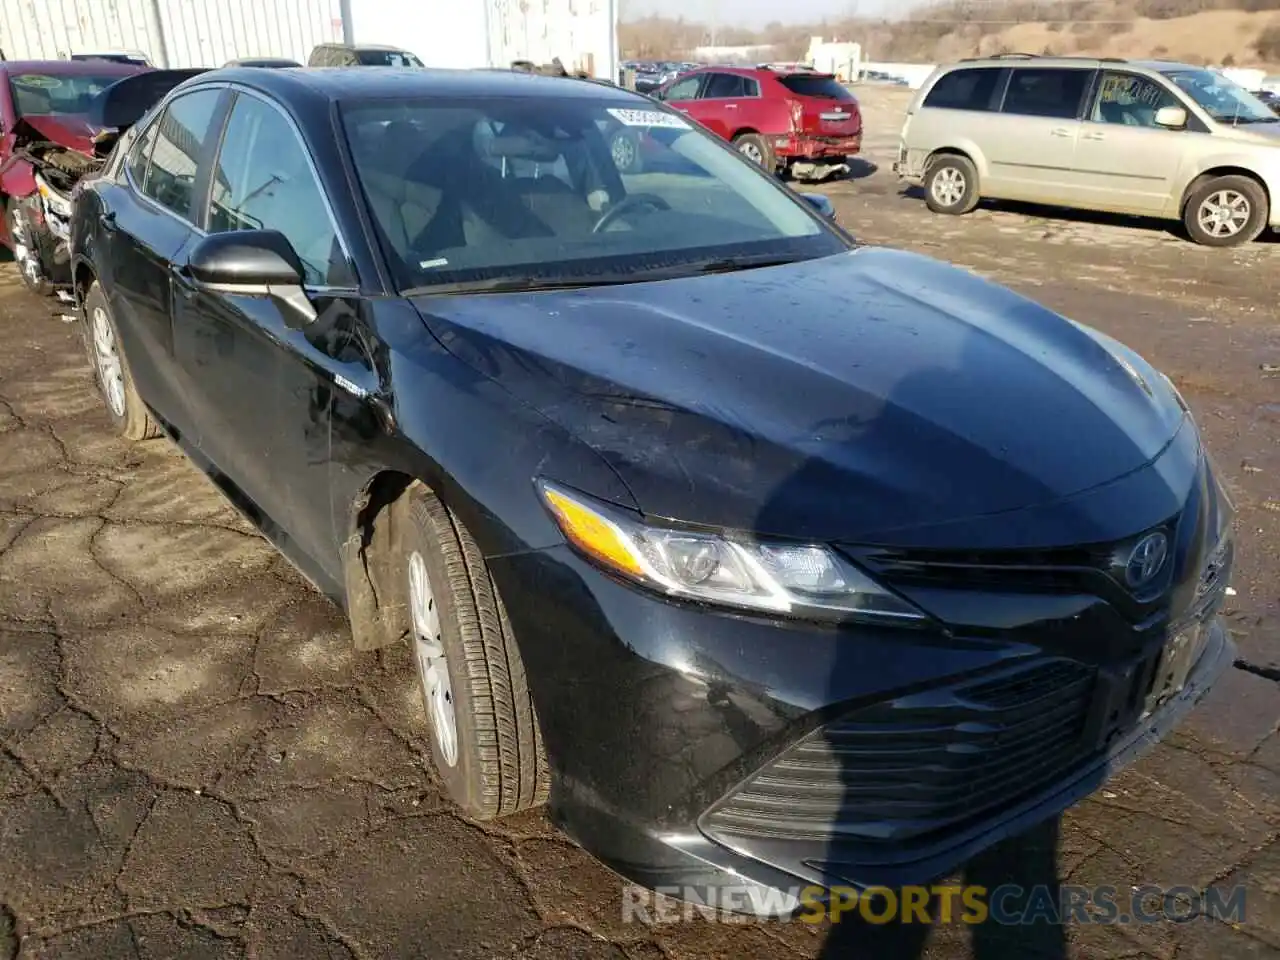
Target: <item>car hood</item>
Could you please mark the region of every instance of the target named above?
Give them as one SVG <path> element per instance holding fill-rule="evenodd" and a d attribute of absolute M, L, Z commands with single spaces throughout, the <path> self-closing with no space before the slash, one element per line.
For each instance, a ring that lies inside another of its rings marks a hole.
<path fill-rule="evenodd" d="M 415 301 L 428 326 L 449 351 L 579 437 L 613 466 L 646 514 L 786 536 L 876 542 L 888 531 L 1026 508 L 1066 498 L 1124 476 L 1155 459 L 1177 433 L 1184 415 L 1168 381 L 1123 347 L 975 274 L 914 254 L 865 247 L 850 253 L 796 264 L 669 281 L 544 293 L 419 297 Z"/>
<path fill-rule="evenodd" d="M 57 116 L 24 116 L 20 119 L 35 130 L 39 136 L 68 148 L 89 154 L 93 152 L 93 137 L 101 129 L 92 125 L 84 115 L 59 115 Z"/>

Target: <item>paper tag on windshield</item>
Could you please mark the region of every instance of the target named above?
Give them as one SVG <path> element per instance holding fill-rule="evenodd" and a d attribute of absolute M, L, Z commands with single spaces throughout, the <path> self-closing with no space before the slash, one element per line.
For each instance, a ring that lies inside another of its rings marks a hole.
<path fill-rule="evenodd" d="M 678 115 L 660 111 L 652 110 L 617 108 L 608 108 L 607 112 L 623 125 L 631 127 L 655 127 L 679 129 L 690 129 L 690 124 Z"/>

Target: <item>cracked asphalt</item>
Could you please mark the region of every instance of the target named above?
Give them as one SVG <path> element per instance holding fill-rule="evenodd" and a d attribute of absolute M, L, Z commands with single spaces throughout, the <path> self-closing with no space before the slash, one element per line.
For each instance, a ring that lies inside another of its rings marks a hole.
<path fill-rule="evenodd" d="M 1246 921 L 1146 925 L 1067 924 L 1055 946 L 1014 927 L 983 938 L 960 926 L 938 927 L 920 952 L 867 947 L 873 940 L 798 923 L 623 923 L 621 882 L 534 812 L 497 824 L 475 825 L 450 808 L 433 777 L 408 650 L 356 654 L 341 614 L 304 583 L 165 440 L 130 446 L 110 434 L 74 326 L 59 321 L 57 305 L 27 296 L 10 263 L 0 268 L 0 785 L 0 958 L 262 958 L 502 957 L 634 960 L 737 957 L 1120 958 L 1231 960 L 1280 956 L 1280 362 L 1280 241 L 1228 252 L 1197 249 L 1155 225 L 1026 209 L 983 209 L 964 219 L 936 218 L 889 176 L 892 136 L 871 139 L 854 178 L 826 186 L 845 224 L 861 237 L 945 257 L 1009 284 L 1132 345 L 1171 375 L 1193 407 L 1238 508 L 1239 561 L 1227 617 L 1242 657 L 1173 737 L 1068 813 L 1050 836 L 1047 879 L 1076 884 L 1246 885 Z M 863 93 L 869 129 L 896 132 L 900 93 Z M 1034 837 L 1010 841 L 987 859 L 1014 873 L 1034 859 Z"/>

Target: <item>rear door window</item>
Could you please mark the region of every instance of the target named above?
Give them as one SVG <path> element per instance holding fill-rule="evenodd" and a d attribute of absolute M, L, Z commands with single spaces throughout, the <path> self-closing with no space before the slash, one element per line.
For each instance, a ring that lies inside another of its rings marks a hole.
<path fill-rule="evenodd" d="M 1080 105 L 1093 72 L 1086 69 L 1056 68 L 1019 68 L 1013 69 L 1001 112 L 1027 116 L 1062 119 L 1077 119 Z"/>
<path fill-rule="evenodd" d="M 778 81 L 792 93 L 800 96 L 831 100 L 850 101 L 854 98 L 847 88 L 833 77 L 801 74 L 779 76 Z"/>
<path fill-rule="evenodd" d="M 192 203 L 195 194 L 198 169 L 208 154 L 214 120 L 222 95 L 222 90 L 209 88 L 178 96 L 170 102 L 154 126 L 156 133 L 149 170 L 142 191 L 145 195 L 184 219 L 196 223 Z"/>
<path fill-rule="evenodd" d="M 666 101 L 682 101 L 695 99 L 704 78 L 703 74 L 697 74 L 678 81 L 668 89 L 662 99 Z"/>
<path fill-rule="evenodd" d="M 718 73 L 709 74 L 707 82 L 701 94 L 701 99 L 721 99 L 738 98 L 746 96 L 746 89 L 745 78 L 738 75 Z"/>
<path fill-rule="evenodd" d="M 993 110 L 993 101 L 1002 69 L 988 67 L 956 70 L 940 77 L 925 97 L 924 107 L 980 111 Z"/>

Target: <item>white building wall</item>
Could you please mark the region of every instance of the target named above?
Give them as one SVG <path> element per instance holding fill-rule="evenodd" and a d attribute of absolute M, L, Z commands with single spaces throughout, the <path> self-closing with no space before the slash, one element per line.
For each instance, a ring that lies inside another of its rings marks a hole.
<path fill-rule="evenodd" d="M 284 56 L 304 63 L 313 45 L 342 40 L 341 0 L 0 0 L 0 45 L 7 59 L 63 59 L 74 53 L 117 50 L 143 51 L 157 66 L 182 67 L 218 66 L 235 57 Z"/>

